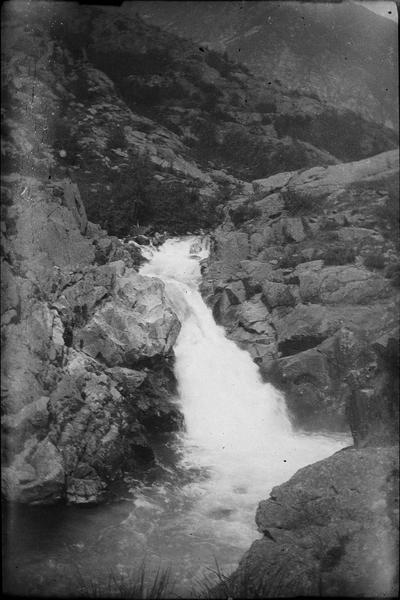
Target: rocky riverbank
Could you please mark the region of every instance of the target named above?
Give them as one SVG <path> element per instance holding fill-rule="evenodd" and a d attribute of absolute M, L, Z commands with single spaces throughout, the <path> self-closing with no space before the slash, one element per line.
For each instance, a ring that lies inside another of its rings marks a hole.
<path fill-rule="evenodd" d="M 204 272 L 203 291 L 218 321 L 227 328 L 229 337 L 250 352 L 266 380 L 274 381 L 285 393 L 294 424 L 302 429 L 340 431 L 350 426 L 355 445 L 297 472 L 288 482 L 272 489 L 269 499 L 260 502 L 255 521 L 263 538 L 254 542 L 234 573 L 214 591 L 216 597 L 350 596 L 391 597 L 397 594 L 398 502 L 398 348 L 399 250 L 397 233 L 398 152 L 389 152 L 361 162 L 288 173 L 252 182 L 253 193 L 232 200 L 226 211 L 225 223 L 215 232 L 213 252 Z"/>
<path fill-rule="evenodd" d="M 394 421 L 395 405 L 384 391 L 392 377 L 391 354 L 398 338 L 397 325 L 399 270 L 398 242 L 396 224 L 396 186 L 398 179 L 398 152 L 393 151 L 359 162 L 295 172 L 283 173 L 264 180 L 252 181 L 252 190 L 231 200 L 227 206 L 225 222 L 215 232 L 212 255 L 204 271 L 202 291 L 212 308 L 216 320 L 227 329 L 229 337 L 250 352 L 265 378 L 284 389 L 295 423 L 304 428 L 342 430 L 350 419 L 351 429 L 358 429 L 351 416 L 364 405 L 374 412 L 377 430 L 382 419 L 389 428 Z M 379 404 L 370 400 L 374 395 L 380 398 Z M 385 430 L 384 436 L 394 437 Z"/>
<path fill-rule="evenodd" d="M 214 598 L 226 598 L 226 591 L 233 598 L 304 597 L 397 597 L 398 581 L 398 447 L 370 447 L 361 449 L 351 448 L 343 450 L 324 460 L 299 470 L 287 483 L 273 488 L 269 498 L 260 503 L 256 517 L 257 526 L 264 536 L 255 542 L 241 560 L 238 568 L 226 582 L 214 590 Z"/>
<path fill-rule="evenodd" d="M 47 186 L 32 178 L 9 177 L 4 179 L 4 192 L 9 204 L 3 247 L 6 259 L 2 264 L 3 303 L 2 330 L 4 347 L 2 389 L 4 396 L 3 442 L 5 465 L 3 472 L 3 490 L 7 499 L 30 504 L 52 503 L 62 500 L 72 503 L 100 502 L 110 484 L 128 471 L 132 474 L 154 464 L 154 452 L 148 437 L 156 431 L 173 432 L 181 427 L 182 417 L 175 403 L 175 385 L 172 348 L 180 329 L 180 322 L 166 300 L 163 282 L 138 275 L 136 268 L 143 259 L 135 245 L 122 243 L 88 221 L 77 186 L 69 180 L 54 182 Z"/>

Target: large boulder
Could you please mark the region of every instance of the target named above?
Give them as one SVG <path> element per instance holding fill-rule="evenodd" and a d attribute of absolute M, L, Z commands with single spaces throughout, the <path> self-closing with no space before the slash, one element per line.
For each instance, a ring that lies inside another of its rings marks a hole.
<path fill-rule="evenodd" d="M 365 330 L 361 321 L 357 325 L 353 322 L 352 327 L 343 325 L 333 334 L 311 348 L 298 351 L 301 345 L 311 344 L 314 338 L 305 336 L 289 342 L 284 346 L 285 352 L 297 351 L 277 360 L 273 364 L 262 370 L 267 380 L 271 381 L 285 392 L 287 403 L 295 424 L 306 430 L 346 430 L 350 426 L 356 446 L 375 445 L 385 445 L 395 443 L 398 435 L 398 392 L 397 377 L 398 356 L 396 352 L 398 337 L 390 320 L 386 322 L 387 334 L 378 333 L 383 326 L 376 318 L 376 332 Z"/>
<path fill-rule="evenodd" d="M 30 504 L 52 504 L 64 498 L 65 480 L 65 471 L 61 454 L 54 444 L 47 438 L 39 441 L 34 438 L 27 438 L 23 449 L 2 471 L 2 488 L 6 498 L 11 501 Z"/>
<path fill-rule="evenodd" d="M 244 273 L 244 279 L 246 283 L 246 287 L 248 288 L 250 293 L 256 294 L 262 290 L 262 285 L 266 282 L 283 282 L 283 275 L 278 270 L 274 270 L 270 263 L 257 260 L 247 260 L 245 261 L 241 261 L 240 265 Z"/>
<path fill-rule="evenodd" d="M 85 268 L 80 271 L 69 272 L 59 269 L 57 281 L 52 290 L 55 300 L 53 304 L 61 314 L 68 315 L 72 319 L 72 315 L 78 316 L 77 313 L 85 313 L 87 317 L 93 313 L 95 307 L 99 305 L 104 298 L 109 294 L 114 285 L 115 279 L 117 275 L 122 275 L 125 269 L 123 261 L 116 261 L 118 262 L 106 264 L 102 266 L 90 267 Z"/>
<path fill-rule="evenodd" d="M 306 233 L 304 227 L 302 219 L 299 217 L 292 217 L 290 218 L 286 218 L 283 222 L 284 233 L 287 241 L 292 242 L 299 242 L 303 241 L 306 237 Z"/>
<path fill-rule="evenodd" d="M 77 343 L 81 349 L 89 355 L 102 361 L 109 366 L 133 366 L 142 359 L 149 359 L 161 355 L 168 355 L 178 335 L 180 328 L 179 320 L 167 302 L 164 291 L 164 285 L 159 279 L 140 276 L 132 270 L 127 276 L 119 278 L 114 299 L 104 304 L 81 330 L 77 337 Z"/>
<path fill-rule="evenodd" d="M 264 303 L 263 303 L 260 295 L 255 295 L 249 300 L 241 304 L 238 315 L 239 324 L 249 332 L 260 333 L 268 331 L 273 333 L 272 338 L 276 339 L 272 328 L 269 324 L 270 314 Z"/>
<path fill-rule="evenodd" d="M 338 452 L 329 458 L 299 470 L 287 483 L 273 488 L 270 498 L 261 502 L 257 511 L 256 521 L 263 538 L 255 542 L 239 563 L 239 567 L 224 584 L 214 590 L 213 598 L 226 597 L 227 589 L 231 597 L 295 597 L 299 596 L 370 597 L 393 597 L 397 596 L 398 536 L 398 512 L 395 507 L 399 497 L 396 476 L 398 469 L 398 448 L 366 448 L 361 450 L 347 449 Z"/>
<path fill-rule="evenodd" d="M 328 167 L 316 167 L 302 172 L 298 172 L 292 177 L 288 179 L 287 186 L 289 190 L 295 190 L 297 195 L 318 198 L 324 197 L 353 185 L 369 185 L 374 184 L 382 187 L 389 181 L 395 180 L 398 176 L 399 162 L 399 150 L 391 150 L 368 158 L 355 162 L 326 166 Z"/>
<path fill-rule="evenodd" d="M 237 270 L 241 260 L 247 260 L 249 253 L 249 243 L 248 236 L 245 232 L 229 231 L 218 231 L 215 235 L 215 258 L 222 261 L 224 264 L 232 270 Z"/>
<path fill-rule="evenodd" d="M 131 430 L 132 416 L 124 397 L 118 389 L 118 383 L 105 373 L 94 361 L 75 351 L 70 349 L 68 364 L 57 386 L 51 395 L 49 405 L 49 437 L 61 455 L 65 473 L 65 486 L 64 493 L 67 501 L 75 503 L 97 502 L 102 499 L 107 484 L 121 474 L 121 469 L 130 455 L 130 446 L 136 444 L 134 430 Z"/>
<path fill-rule="evenodd" d="M 269 374 L 269 378 L 282 389 L 284 389 L 288 408 L 296 425 L 306 430 L 349 430 L 346 416 L 346 403 L 349 393 L 348 386 L 343 386 L 338 376 L 336 366 L 332 365 L 328 358 L 321 350 L 321 345 L 308 350 L 277 360 Z"/>
<path fill-rule="evenodd" d="M 228 337 L 236 342 L 240 348 L 247 351 L 256 363 L 262 368 L 266 370 L 271 367 L 272 361 L 277 357 L 277 352 L 275 340 L 275 332 L 267 324 L 262 332 L 256 333 L 249 331 L 243 327 L 239 326 L 229 333 Z"/>
<path fill-rule="evenodd" d="M 313 270 L 309 271 L 304 269 L 299 275 L 300 285 L 300 295 L 303 302 L 307 302 L 329 304 L 338 304 L 342 303 L 355 304 L 366 304 L 381 297 L 387 296 L 391 291 L 390 282 L 378 274 L 356 266 L 350 265 L 345 265 L 341 266 L 331 266 L 325 267 L 319 270 Z"/>
<path fill-rule="evenodd" d="M 275 193 L 284 189 L 294 190 L 300 196 L 324 197 L 354 184 L 379 184 L 383 185 L 388 181 L 398 176 L 399 150 L 391 150 L 369 158 L 354 162 L 331 165 L 324 167 L 314 167 L 310 169 L 280 173 L 264 179 L 252 181 L 254 191 L 265 196 Z"/>
<path fill-rule="evenodd" d="M 273 282 L 269 281 L 265 281 L 262 286 L 263 296 L 263 300 L 270 310 L 271 309 L 281 306 L 294 306 L 296 302 L 290 290 L 289 286 L 283 283 Z"/>
<path fill-rule="evenodd" d="M 341 369 L 348 372 L 346 379 L 350 392 L 347 398 L 347 417 L 356 447 L 377 446 L 384 446 L 396 444 L 399 438 L 399 334 L 394 329 L 372 341 L 366 339 L 349 331 L 340 340 L 341 361 L 346 363 L 347 369 Z"/>
<path fill-rule="evenodd" d="M 383 303 L 362 306 L 348 304 L 337 306 L 326 306 L 319 304 L 299 304 L 286 313 L 282 313 L 277 310 L 272 311 L 272 322 L 277 332 L 278 346 L 283 356 L 288 356 L 317 346 L 340 329 L 343 325 L 360 330 L 364 330 L 366 334 L 374 334 L 387 327 L 388 323 L 393 321 L 393 315 L 396 310 L 396 305 L 391 302 Z"/>

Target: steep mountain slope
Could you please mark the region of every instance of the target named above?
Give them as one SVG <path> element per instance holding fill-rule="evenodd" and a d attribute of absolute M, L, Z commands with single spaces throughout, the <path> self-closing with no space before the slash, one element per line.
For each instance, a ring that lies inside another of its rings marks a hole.
<path fill-rule="evenodd" d="M 5 13 L 6 43 L 4 47 L 5 102 L 9 109 L 5 118 L 6 139 L 5 150 L 11 171 L 17 168 L 26 175 L 40 168 L 43 177 L 54 177 L 67 168 L 78 183 L 90 218 L 116 233 L 124 235 L 138 222 L 179 232 L 212 225 L 215 220 L 215 208 L 231 190 L 241 186 L 240 181 L 269 175 L 281 171 L 362 158 L 397 146 L 397 138 L 393 132 L 364 120 L 350 111 L 339 111 L 313 97 L 286 94 L 247 73 L 244 68 L 214 52 L 202 51 L 191 43 L 146 24 L 138 17 L 125 17 L 121 10 L 92 8 L 66 3 L 18 3 Z M 33 109 L 34 119 L 27 119 L 26 105 Z"/>
<path fill-rule="evenodd" d="M 187 37 L 197 42 L 228 53 L 230 57 L 240 60 L 255 73 L 272 82 L 279 80 L 285 88 L 301 93 L 315 94 L 338 108 L 347 108 L 355 111 L 367 118 L 392 127 L 398 127 L 398 103 L 397 24 L 380 17 L 363 7 L 349 2 L 336 3 L 292 2 L 241 2 L 190 1 L 175 2 L 145 1 L 126 5 L 126 10 L 138 11 L 146 21 L 159 25 L 167 30 Z"/>

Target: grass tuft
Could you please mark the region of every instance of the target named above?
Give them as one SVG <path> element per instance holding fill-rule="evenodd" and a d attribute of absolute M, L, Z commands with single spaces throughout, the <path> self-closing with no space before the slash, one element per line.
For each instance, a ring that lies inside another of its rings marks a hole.
<path fill-rule="evenodd" d="M 103 584 L 95 580 L 86 578 L 78 571 L 78 577 L 80 584 L 80 593 L 82 598 L 124 598 L 134 600 L 166 599 L 176 597 L 173 593 L 174 584 L 171 580 L 171 576 L 170 569 L 158 567 L 155 573 L 148 573 L 144 560 L 137 570 L 133 570 L 128 574 L 123 575 L 110 572 L 106 581 Z"/>
<path fill-rule="evenodd" d="M 285 208 L 290 216 L 305 215 L 316 213 L 320 207 L 319 204 L 312 196 L 300 194 L 293 190 L 288 189 L 281 193 L 284 201 Z"/>

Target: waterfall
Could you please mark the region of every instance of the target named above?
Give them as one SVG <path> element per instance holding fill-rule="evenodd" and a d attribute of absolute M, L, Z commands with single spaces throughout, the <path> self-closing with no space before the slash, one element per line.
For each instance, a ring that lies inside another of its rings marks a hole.
<path fill-rule="evenodd" d="M 184 439 L 184 461 L 190 466 L 205 468 L 209 477 L 185 492 L 197 494 L 199 499 L 196 508 L 198 514 L 213 516 L 237 514 L 231 525 L 231 534 L 237 536 L 239 528 L 247 523 L 249 539 L 254 538 L 253 520 L 257 502 L 266 497 L 273 486 L 287 480 L 299 468 L 326 457 L 348 444 L 346 439 L 323 435 L 298 434 L 292 428 L 282 394 L 270 384 L 262 381 L 258 368 L 248 353 L 226 338 L 223 328 L 215 323 L 211 311 L 204 302 L 197 288 L 201 279 L 200 260 L 208 255 L 207 244 L 196 238 L 169 239 L 159 250 L 148 250 L 149 262 L 141 268 L 141 274 L 161 278 L 164 282 L 168 299 L 181 321 L 182 328 L 175 346 L 175 373 L 177 378 L 179 397 L 186 424 Z"/>
<path fill-rule="evenodd" d="M 223 328 L 218 326 L 198 291 L 201 261 L 208 253 L 206 239 L 188 238 L 171 239 L 158 249 L 147 246 L 141 249 L 149 260 L 141 269 L 142 275 L 158 277 L 164 281 L 166 298 L 179 316 L 182 327 L 175 345 L 175 372 L 178 384 L 178 401 L 185 420 L 185 430 L 177 440 L 168 438 L 155 447 L 155 471 L 142 481 L 137 480 L 134 473 L 126 478 L 127 489 L 119 502 L 103 504 L 86 510 L 65 506 L 24 507 L 24 512 L 7 524 L 12 527 L 8 563 L 15 566 L 10 576 L 14 593 L 38 590 L 33 596 L 81 597 L 81 578 L 100 586 L 98 597 L 109 597 L 110 572 L 116 576 L 116 581 L 131 581 L 131 573 L 139 572 L 145 560 L 148 586 L 159 569 L 169 569 L 175 585 L 173 597 L 189 597 L 198 584 L 208 578 L 216 560 L 223 573 L 231 573 L 245 552 L 258 535 L 254 519 L 258 502 L 268 497 L 272 487 L 289 479 L 299 468 L 328 456 L 348 443 L 348 438 L 297 433 L 293 430 L 286 409 L 284 397 L 271 385 L 262 381 L 257 367 L 248 354 L 226 338 Z M 79 563 L 79 578 L 75 569 Z"/>

